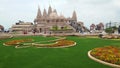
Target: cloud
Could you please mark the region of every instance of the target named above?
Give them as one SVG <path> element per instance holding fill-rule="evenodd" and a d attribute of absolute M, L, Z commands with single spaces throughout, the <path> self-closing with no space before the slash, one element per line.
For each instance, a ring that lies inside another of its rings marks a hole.
<path fill-rule="evenodd" d="M 118 7 L 119 9 L 120 7 L 120 0 L 113 0 L 113 2 L 112 2 L 114 6 Z"/>
<path fill-rule="evenodd" d="M 86 4 L 99 5 L 101 5 L 106 4 L 111 2 L 113 0 L 85 0 Z"/>

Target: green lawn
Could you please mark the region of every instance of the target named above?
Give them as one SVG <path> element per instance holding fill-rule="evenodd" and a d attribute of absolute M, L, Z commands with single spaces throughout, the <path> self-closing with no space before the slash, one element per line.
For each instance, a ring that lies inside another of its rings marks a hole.
<path fill-rule="evenodd" d="M 15 39 L 31 38 L 35 39 L 37 39 L 33 41 L 39 42 L 40 40 L 43 41 L 48 40 L 52 40 L 56 38 L 50 37 L 46 37 L 46 38 L 39 36 L 34 36 L 30 37 L 24 37 L 20 38 L 20 37 L 9 39 L 0 40 L 0 68 L 112 68 L 107 66 L 106 66 L 102 64 L 96 62 L 88 58 L 87 53 L 90 50 L 94 48 L 109 45 L 120 45 L 120 41 L 118 40 L 109 40 L 94 38 L 87 38 L 71 36 L 68 36 L 67 39 L 72 40 L 74 40 L 77 44 L 76 46 L 67 48 L 38 48 L 34 47 L 24 48 L 17 49 L 13 46 L 4 46 L 3 43 L 4 42 Z"/>

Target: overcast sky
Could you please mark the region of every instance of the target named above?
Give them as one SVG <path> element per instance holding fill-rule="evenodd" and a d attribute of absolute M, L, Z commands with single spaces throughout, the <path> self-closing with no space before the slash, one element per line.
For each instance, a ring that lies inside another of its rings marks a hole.
<path fill-rule="evenodd" d="M 115 22 L 120 22 L 120 0 L 0 0 L 0 24 L 4 26 L 5 28 L 9 28 L 14 24 L 16 24 L 14 23 L 19 21 L 17 20 L 21 20 L 27 22 L 33 22 L 35 17 L 36 17 L 38 6 L 39 5 L 42 12 L 44 8 L 47 9 L 48 9 L 49 5 L 51 5 L 51 7 L 57 10 L 58 14 L 62 14 L 66 17 L 71 17 L 74 10 L 76 11 L 78 19 L 78 21 L 82 21 L 86 27 L 88 27 L 93 23 L 98 24 L 100 22 L 106 23 L 110 21 Z"/>

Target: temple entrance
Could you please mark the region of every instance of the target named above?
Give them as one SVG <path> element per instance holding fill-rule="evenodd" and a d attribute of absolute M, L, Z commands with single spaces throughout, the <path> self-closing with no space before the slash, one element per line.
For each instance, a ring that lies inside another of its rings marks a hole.
<path fill-rule="evenodd" d="M 41 33 L 42 32 L 42 28 L 39 28 L 39 32 Z"/>

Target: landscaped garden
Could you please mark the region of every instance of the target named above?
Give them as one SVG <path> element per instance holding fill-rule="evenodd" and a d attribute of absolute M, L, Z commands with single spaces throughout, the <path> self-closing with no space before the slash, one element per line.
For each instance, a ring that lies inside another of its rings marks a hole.
<path fill-rule="evenodd" d="M 112 68 L 110 67 L 105 65 L 97 62 L 90 59 L 87 54 L 89 50 L 91 50 L 95 48 L 102 47 L 110 45 L 112 46 L 110 47 L 114 46 L 118 46 L 120 45 L 120 41 L 118 40 L 113 40 L 97 38 L 92 38 L 72 36 L 67 36 L 66 39 L 58 40 L 60 44 L 61 42 L 62 44 L 69 41 L 72 43 L 65 43 L 66 45 L 69 44 L 73 43 L 73 41 L 76 42 L 76 45 L 71 47 L 59 48 L 37 48 L 36 46 L 32 46 L 25 48 L 15 48 L 16 45 L 21 44 L 30 44 L 36 42 L 36 44 L 53 44 L 54 42 L 55 41 L 50 42 L 46 42 L 49 41 L 59 39 L 55 37 L 51 37 L 35 36 L 27 36 L 25 37 L 16 37 L 0 40 L 0 68 Z M 16 44 L 11 46 L 6 46 L 2 44 L 4 43 L 14 43 L 12 42 L 16 42 Z M 39 42 L 41 41 L 47 41 L 45 42 Z"/>
<path fill-rule="evenodd" d="M 43 41 L 39 39 L 38 38 L 37 40 L 39 40 L 39 42 L 34 42 L 34 40 L 36 40 L 36 39 L 27 39 L 14 40 L 8 41 L 4 43 L 3 44 L 3 45 L 8 46 L 15 46 L 15 48 L 24 48 L 32 46 L 34 46 L 38 48 L 44 48 L 42 47 L 49 48 L 47 47 L 52 48 L 59 48 L 68 47 L 76 45 L 76 42 L 75 42 L 71 40 L 67 40 L 66 37 L 54 37 L 58 39 L 53 40 L 49 40 Z"/>

